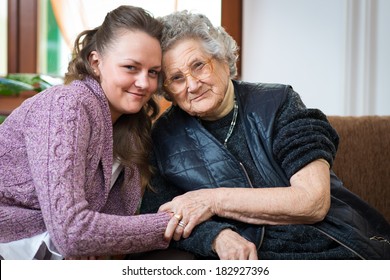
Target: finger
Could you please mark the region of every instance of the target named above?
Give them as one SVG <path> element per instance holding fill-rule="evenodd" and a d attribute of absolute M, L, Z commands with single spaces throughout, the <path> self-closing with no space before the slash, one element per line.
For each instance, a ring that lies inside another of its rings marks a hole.
<path fill-rule="evenodd" d="M 185 220 L 180 220 L 178 224 L 178 226 L 183 228 L 184 231 L 185 227 L 186 229 L 187 223 L 183 221 Z"/>
<path fill-rule="evenodd" d="M 169 221 L 164 234 L 164 238 L 169 241 L 171 240 L 173 235 L 174 235 L 176 229 L 179 222 L 180 221 L 176 218 L 178 217 L 173 216 Z"/>
<path fill-rule="evenodd" d="M 182 215 L 180 214 L 175 214 L 173 215 L 178 221 L 179 223 L 182 219 Z"/>
<path fill-rule="evenodd" d="M 258 260 L 258 255 L 256 249 L 255 251 L 251 251 L 249 255 L 249 258 L 247 259 L 252 260 Z"/>
<path fill-rule="evenodd" d="M 160 206 L 158 212 L 165 212 L 163 211 L 168 212 L 173 212 L 171 211 L 172 209 L 171 205 L 170 207 L 170 202 L 168 202 Z"/>
<path fill-rule="evenodd" d="M 235 247 L 234 254 L 232 254 L 230 260 L 246 260 L 248 259 L 248 255 L 245 252 L 244 248 L 236 248 Z"/>
<path fill-rule="evenodd" d="M 254 243 L 250 242 L 249 245 L 249 255 L 248 259 L 251 260 L 258 260 L 258 255 L 256 245 Z"/>
<path fill-rule="evenodd" d="M 250 252 L 247 251 L 246 248 L 239 248 L 239 249 L 234 251 L 230 257 L 229 259 L 234 260 L 248 260 L 250 257 Z"/>
<path fill-rule="evenodd" d="M 184 238 L 188 238 L 191 234 L 195 226 L 195 224 L 190 221 L 191 222 L 188 222 L 184 228 L 184 229 L 182 237 Z"/>
<path fill-rule="evenodd" d="M 187 223 L 182 220 L 178 223 L 178 224 L 175 231 L 173 238 L 177 241 L 180 240 L 183 235 L 185 229 L 187 225 Z"/>

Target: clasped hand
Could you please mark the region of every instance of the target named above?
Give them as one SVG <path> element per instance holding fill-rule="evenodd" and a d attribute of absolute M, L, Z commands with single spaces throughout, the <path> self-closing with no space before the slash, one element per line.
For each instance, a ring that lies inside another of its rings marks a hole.
<path fill-rule="evenodd" d="M 160 206 L 159 212 L 167 212 L 171 214 L 171 219 L 168 224 L 164 237 L 170 240 L 172 238 L 177 241 L 183 238 L 189 237 L 195 226 L 209 219 L 217 213 L 216 204 L 214 200 L 218 196 L 215 189 L 202 189 L 200 190 L 192 191 L 176 197 L 171 201 Z M 253 259 L 251 260 L 257 259 L 257 252 L 256 247 L 253 243 L 248 241 L 237 233 L 229 229 L 225 229 L 217 236 L 213 243 L 213 249 L 218 255 L 220 259 Z"/>
<path fill-rule="evenodd" d="M 202 190 L 191 191 L 176 197 L 171 201 L 160 206 L 159 212 L 164 212 L 171 213 L 172 217 L 168 224 L 165 234 L 165 238 L 170 239 L 172 238 L 177 241 L 181 238 L 188 238 L 195 226 L 211 218 L 215 214 L 212 191 L 211 189 L 200 189 Z"/>

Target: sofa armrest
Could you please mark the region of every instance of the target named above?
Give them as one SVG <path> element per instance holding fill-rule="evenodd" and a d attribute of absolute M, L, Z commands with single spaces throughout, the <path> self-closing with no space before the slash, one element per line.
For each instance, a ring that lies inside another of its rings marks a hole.
<path fill-rule="evenodd" d="M 344 116 L 330 116 L 327 118 L 339 134 L 340 138 L 340 142 L 333 169 L 336 174 L 343 182 L 346 187 L 369 203 L 383 214 L 388 221 L 390 221 L 390 209 L 389 205 L 390 197 L 390 116 L 362 116 L 358 117 Z"/>

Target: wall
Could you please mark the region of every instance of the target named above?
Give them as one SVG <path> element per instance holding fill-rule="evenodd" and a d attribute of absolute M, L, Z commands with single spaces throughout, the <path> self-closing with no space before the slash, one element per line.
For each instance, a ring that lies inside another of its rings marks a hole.
<path fill-rule="evenodd" d="M 243 0 L 242 79 L 255 82 L 273 82 L 290 84 L 299 93 L 307 106 L 319 108 L 327 114 L 342 115 L 390 115 L 390 91 L 386 84 L 390 76 L 390 33 L 387 28 L 390 24 L 390 1 L 382 0 Z"/>

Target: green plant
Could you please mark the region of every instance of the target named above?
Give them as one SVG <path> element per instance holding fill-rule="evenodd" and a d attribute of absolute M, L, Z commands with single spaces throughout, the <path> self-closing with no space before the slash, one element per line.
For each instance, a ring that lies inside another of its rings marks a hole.
<path fill-rule="evenodd" d="M 0 96 L 13 97 L 17 97 L 23 92 L 28 92 L 37 93 L 46 89 L 54 85 L 63 83 L 63 78 L 47 75 L 32 73 L 16 73 L 14 74 L 8 74 L 4 77 L 0 77 Z M 6 116 L 0 114 L 0 124 L 5 120 Z M 32 96 L 31 94 L 26 96 Z"/>
<path fill-rule="evenodd" d="M 32 91 L 39 92 L 45 89 L 54 85 L 63 83 L 63 79 L 61 78 L 48 75 L 31 73 L 17 73 L 13 74 L 8 74 L 4 77 L 0 77 L 0 95 L 7 96 L 18 96 L 21 92 L 28 91 Z"/>

